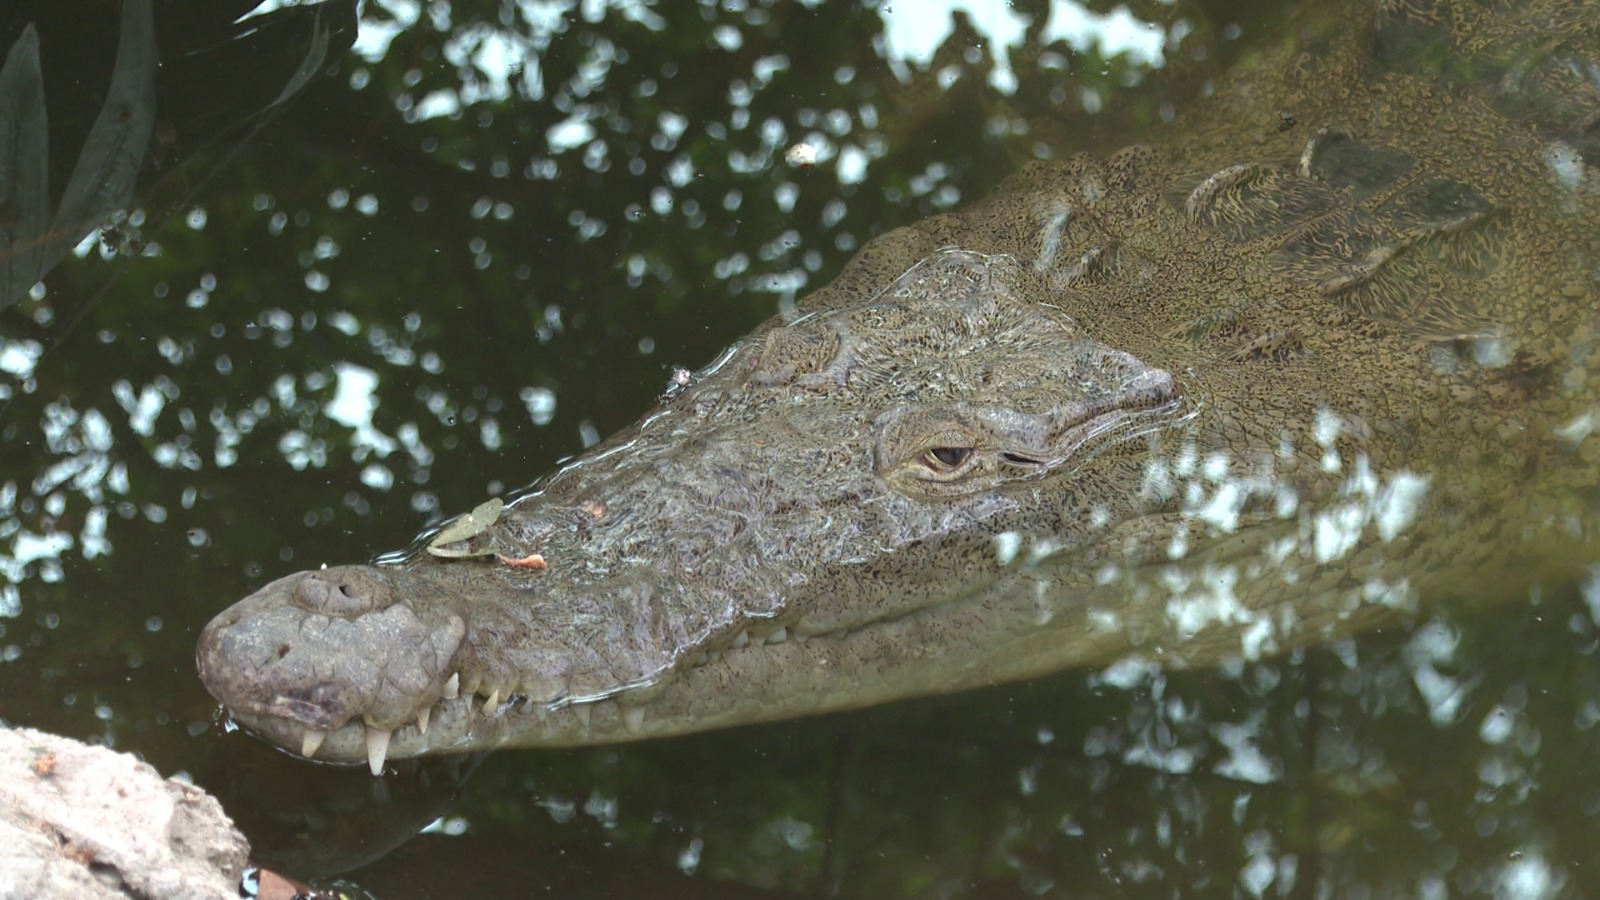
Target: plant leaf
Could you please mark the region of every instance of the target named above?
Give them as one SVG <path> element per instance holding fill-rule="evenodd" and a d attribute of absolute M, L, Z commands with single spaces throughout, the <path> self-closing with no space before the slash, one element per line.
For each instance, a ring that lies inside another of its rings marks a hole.
<path fill-rule="evenodd" d="M 155 82 L 158 59 L 151 0 L 124 0 L 118 51 L 107 98 L 87 140 L 58 207 L 52 229 L 54 236 L 43 263 L 46 269 L 54 265 L 83 234 L 102 224 L 111 214 L 129 204 L 155 122 Z"/>
<path fill-rule="evenodd" d="M 30 23 L 10 49 L 0 72 L 0 310 L 24 296 L 43 275 L 44 238 L 49 224 L 48 175 L 48 128 L 37 32 Z"/>
<path fill-rule="evenodd" d="M 298 67 L 275 100 L 268 104 L 267 109 L 283 104 L 295 95 L 313 78 L 326 62 L 330 42 L 331 26 L 324 22 L 323 8 L 319 7 L 313 21 L 311 39 L 305 56 Z"/>

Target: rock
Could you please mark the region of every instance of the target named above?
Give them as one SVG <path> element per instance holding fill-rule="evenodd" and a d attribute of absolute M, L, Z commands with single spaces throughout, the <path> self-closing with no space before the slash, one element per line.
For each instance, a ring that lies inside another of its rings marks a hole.
<path fill-rule="evenodd" d="M 247 840 L 233 825 L 216 800 L 194 785 L 162 777 L 153 767 L 128 754 L 29 729 L 0 729 L 0 900 L 33 900 L 142 897 L 175 900 L 237 900 L 249 850 Z"/>

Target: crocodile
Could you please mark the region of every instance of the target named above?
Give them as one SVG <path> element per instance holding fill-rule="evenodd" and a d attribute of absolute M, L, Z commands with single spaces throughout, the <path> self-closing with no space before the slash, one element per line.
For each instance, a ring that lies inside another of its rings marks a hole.
<path fill-rule="evenodd" d="M 1359 30 L 1342 13 L 1310 12 L 1280 45 L 1217 83 L 1215 95 L 1131 148 L 1026 164 L 980 203 L 877 237 L 831 282 L 684 378 L 636 423 L 545 477 L 512 504 L 493 499 L 430 536 L 400 562 L 303 571 L 274 581 L 215 617 L 198 639 L 199 675 L 235 720 L 268 740 L 317 760 L 384 766 L 387 758 L 519 746 L 566 746 L 640 739 L 833 711 L 1035 677 L 1074 666 L 1208 665 L 1282 652 L 1410 618 L 1440 602 L 1490 602 L 1579 574 L 1596 556 L 1600 370 L 1600 180 L 1583 158 L 1600 147 L 1595 4 L 1382 3 Z"/>

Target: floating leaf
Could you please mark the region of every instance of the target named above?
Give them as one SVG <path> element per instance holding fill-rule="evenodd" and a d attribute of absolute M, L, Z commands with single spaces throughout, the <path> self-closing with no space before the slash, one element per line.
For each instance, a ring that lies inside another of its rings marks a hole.
<path fill-rule="evenodd" d="M 466 545 L 469 540 L 481 534 L 498 521 L 504 502 L 497 497 L 481 504 L 468 513 L 448 523 L 427 546 L 428 553 L 443 558 L 467 558 L 495 554 L 493 547 L 472 548 Z"/>

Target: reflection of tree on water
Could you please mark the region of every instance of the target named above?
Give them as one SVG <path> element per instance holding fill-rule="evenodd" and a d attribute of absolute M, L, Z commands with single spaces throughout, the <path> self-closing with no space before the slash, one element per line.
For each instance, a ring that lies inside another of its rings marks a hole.
<path fill-rule="evenodd" d="M 1204 68 L 1184 53 L 1127 95 L 1092 55 L 1016 51 L 1017 93 L 1003 98 L 985 87 L 989 55 L 969 62 L 964 31 L 905 86 L 872 49 L 878 17 L 837 4 L 694 12 L 657 30 L 619 10 L 567 11 L 543 38 L 514 12 L 458 5 L 400 29 L 381 57 L 347 57 L 233 156 L 166 229 L 136 235 L 160 251 L 139 256 L 97 303 L 92 300 L 121 263 L 69 259 L 3 318 L 4 333 L 46 351 L 9 344 L 11 405 L 2 418 L 4 536 L 12 545 L 0 649 L 0 716 L 139 750 L 165 770 L 203 771 L 211 709 L 188 665 L 194 630 L 227 601 L 290 569 L 359 559 L 400 545 L 441 513 L 471 508 L 634 417 L 680 363 L 695 366 L 786 298 L 820 284 L 871 234 L 975 198 L 1036 142 L 1112 150 L 1129 123 L 1160 120 L 1164 101 L 1182 110 L 1196 88 L 1171 70 Z M 1395 892 L 1493 894 L 1502 883 L 1575 893 L 1592 835 L 1591 622 L 1569 594 L 1532 622 L 1509 608 L 1443 632 L 1460 640 L 1376 636 L 1299 658 L 1193 675 L 1139 674 L 1122 683 L 1071 675 L 1032 687 L 658 744 L 569 754 L 497 754 L 468 786 L 455 865 L 491 875 L 509 862 L 478 849 L 503 836 L 572 844 L 599 865 L 626 868 L 638 858 L 710 878 L 865 896 L 1118 893 L 1292 895 L 1314 884 L 1394 886 Z M 425 101 L 489 79 L 486 65 L 453 49 L 490 30 L 546 42 L 538 60 L 544 94 L 470 95 L 460 113 L 423 118 Z M 400 858 L 370 874 L 396 897 L 439 864 Z M 187 78 L 194 92 L 254 85 L 260 110 L 295 69 L 264 79 Z M 789 169 L 780 154 L 816 134 L 840 150 L 807 170 Z M 83 140 L 52 135 L 52 177 L 66 178 Z M 1236 53 L 1205 17 L 1183 46 Z M 867 161 L 859 184 L 839 177 L 849 144 Z M 1428 724 L 1434 692 L 1460 701 L 1443 725 Z M 550 139 L 579 116 L 593 134 L 573 144 Z M 1076 114 L 1092 86 L 1102 112 Z M 1032 119 L 1067 103 L 1065 119 Z"/>

